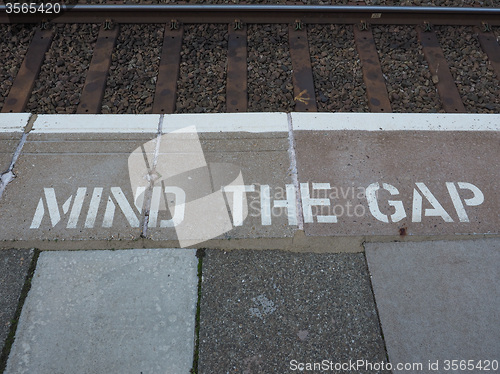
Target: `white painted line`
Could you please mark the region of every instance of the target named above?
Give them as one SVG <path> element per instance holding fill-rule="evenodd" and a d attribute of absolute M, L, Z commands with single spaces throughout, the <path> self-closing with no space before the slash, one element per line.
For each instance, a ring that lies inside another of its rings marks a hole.
<path fill-rule="evenodd" d="M 31 115 L 30 113 L 2 113 L 0 116 L 0 132 L 10 132 L 23 131 L 25 126 L 26 126 Z"/>
<path fill-rule="evenodd" d="M 403 113 L 291 113 L 292 117 L 294 130 L 331 130 L 335 131 L 344 130 L 377 131 L 500 131 L 500 114 L 427 114 Z"/>
<path fill-rule="evenodd" d="M 141 115 L 127 114 L 100 115 L 78 114 L 64 114 L 54 115 L 50 114 L 48 115 L 38 115 L 33 127 L 32 132 L 37 133 L 154 133 L 158 132 L 158 126 L 161 115 L 157 114 L 145 114 Z"/>
<path fill-rule="evenodd" d="M 253 133 L 276 132 L 288 132 L 287 113 L 222 113 L 224 114 L 213 113 L 209 114 L 175 114 L 165 115 L 163 123 L 163 133 L 167 133 L 189 127 L 190 126 L 195 126 L 197 132 L 249 132 Z"/>
<path fill-rule="evenodd" d="M 500 114 L 436 114 L 400 113 L 291 113 L 294 131 L 301 130 L 331 131 L 348 130 L 371 131 L 500 131 Z M 37 133 L 157 133 L 161 115 L 157 114 L 136 115 L 132 114 L 97 115 L 75 114 L 48 114 L 38 116 L 33 126 L 32 132 Z M 277 132 L 289 132 L 287 114 L 279 112 L 269 113 L 238 113 L 176 114 L 164 115 L 162 133 L 177 131 L 194 125 L 197 132 L 247 132 L 254 133 Z M 0 132 L 22 131 L 30 117 L 30 113 L 6 113 L 0 115 Z"/>

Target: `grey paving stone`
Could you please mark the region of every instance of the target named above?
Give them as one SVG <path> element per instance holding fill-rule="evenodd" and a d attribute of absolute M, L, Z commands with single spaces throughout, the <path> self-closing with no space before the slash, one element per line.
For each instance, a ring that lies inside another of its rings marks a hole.
<path fill-rule="evenodd" d="M 392 363 L 424 363 L 423 373 L 450 372 L 445 370 L 445 360 L 477 360 L 500 360 L 500 238 L 469 241 L 406 243 L 374 243 L 366 244 L 366 253 L 372 278 L 374 292 L 389 356 Z M 428 369 L 429 360 L 433 363 L 439 361 L 438 371 Z M 452 371 L 468 373 L 481 371 Z M 394 369 L 394 373 L 405 372 Z"/>
<path fill-rule="evenodd" d="M 171 249 L 151 250 L 137 250 L 118 251 L 45 252 L 40 255 L 32 286 L 23 308 L 15 341 L 7 365 L 6 373 L 137 373 L 189 373 L 193 360 L 195 315 L 197 296 L 197 261 L 194 250 Z"/>
<path fill-rule="evenodd" d="M 29 268 L 33 254 L 33 250 L 21 250 L 14 249 L 10 250 L 0 250 L 0 353 L 3 348 L 6 337 L 7 338 L 11 325 L 11 321 L 15 314 L 21 293 Z"/>
<path fill-rule="evenodd" d="M 370 362 L 379 362 L 387 360 L 380 331 L 365 260 L 363 253 L 349 254 L 299 254 L 277 251 L 239 251 L 227 252 L 211 250 L 204 257 L 200 327 L 200 350 L 199 373 L 281 373 L 290 372 L 301 363 L 319 363 L 323 360 L 334 363 L 345 363 L 351 360 L 366 360 Z M 382 372 L 375 370 L 363 370 L 364 374 Z"/>

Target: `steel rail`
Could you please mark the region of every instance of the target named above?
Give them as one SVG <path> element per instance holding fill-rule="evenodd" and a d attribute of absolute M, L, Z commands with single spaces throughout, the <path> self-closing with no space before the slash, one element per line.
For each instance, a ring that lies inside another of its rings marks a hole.
<path fill-rule="evenodd" d="M 483 24 L 500 25 L 500 8 L 468 7 L 371 6 L 361 5 L 346 6 L 342 5 L 167 5 L 116 5 L 88 5 L 61 5 L 61 13 L 50 15 L 41 13 L 29 14 L 6 14 L 6 5 L 0 5 L 0 23 L 36 23 L 46 19 L 56 23 L 89 23 L 104 22 L 107 18 L 119 23 L 163 23 L 167 20 L 174 19 L 184 23 L 230 23 L 237 19 L 247 23 L 288 23 L 297 20 L 306 23 L 339 23 L 348 24 L 357 23 L 361 21 L 372 24 L 420 24 L 425 22 L 438 25 L 479 25 Z"/>
<path fill-rule="evenodd" d="M 449 7 L 427 6 L 379 6 L 357 5 L 223 5 L 212 4 L 206 5 L 181 5 L 175 4 L 151 5 L 129 4 L 97 4 L 93 5 L 85 4 L 69 5 L 61 4 L 62 11 L 81 12 L 93 11 L 98 12 L 138 12 L 142 13 L 149 12 L 191 11 L 200 12 L 244 12 L 248 11 L 263 12 L 291 12 L 295 13 L 308 12 L 325 12 L 329 13 L 333 12 L 358 13 L 368 12 L 377 13 L 409 13 L 450 14 L 495 14 L 500 15 L 500 8 L 488 7 Z M 0 11 L 5 11 L 7 5 L 0 5 Z"/>

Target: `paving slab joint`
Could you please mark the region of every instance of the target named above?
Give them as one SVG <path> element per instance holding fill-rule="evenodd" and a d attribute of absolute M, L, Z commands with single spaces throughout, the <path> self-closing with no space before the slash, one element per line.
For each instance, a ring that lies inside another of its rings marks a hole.
<path fill-rule="evenodd" d="M 151 177 L 151 179 L 148 187 L 144 193 L 144 215 L 142 225 L 142 231 L 140 235 L 141 238 L 146 238 L 148 229 L 149 221 L 149 215 L 152 199 L 152 195 L 155 182 Z M 150 175 L 154 175 L 158 162 L 158 158 L 160 151 L 161 138 L 163 129 L 163 125 L 164 115 L 162 114 L 159 119 L 156 140 L 155 151 L 153 157 L 153 163 L 151 167 Z"/>
<path fill-rule="evenodd" d="M 288 135 L 289 147 L 288 152 L 290 160 L 290 171 L 292 179 L 293 184 L 295 189 L 296 199 L 297 212 L 296 213 L 297 217 L 297 221 L 299 230 L 303 230 L 304 223 L 302 209 L 302 201 L 300 193 L 298 178 L 297 160 L 295 148 L 295 141 L 293 127 L 293 119 L 291 113 L 287 113 L 288 129 Z"/>
<path fill-rule="evenodd" d="M 14 153 L 8 169 L 0 175 L 0 198 L 1 198 L 6 187 L 15 177 L 15 172 L 14 174 L 13 169 L 18 158 L 26 141 L 28 133 L 31 129 L 35 120 L 36 120 L 37 114 L 33 115 L 30 115 L 30 117 L 23 133 Z"/>
<path fill-rule="evenodd" d="M 10 328 L 9 333 L 7 337 L 2 351 L 0 355 L 0 374 L 3 374 L 6 368 L 7 362 L 12 346 L 14 342 L 18 323 L 24 303 L 29 292 L 31 288 L 31 282 L 34 275 L 38 259 L 40 252 L 38 249 L 31 249 L 34 253 L 28 270 L 18 303 Z"/>
<path fill-rule="evenodd" d="M 202 282 L 203 260 L 205 256 L 205 248 L 201 248 L 196 250 L 196 256 L 198 259 L 198 270 L 197 274 L 198 278 L 197 293 L 197 299 L 195 321 L 195 334 L 194 339 L 193 364 L 191 371 L 190 369 L 190 374 L 198 374 L 199 352 L 199 345 L 200 341 L 199 337 L 200 329 L 201 302 Z"/>
<path fill-rule="evenodd" d="M 365 242 L 362 243 L 363 251 L 363 256 L 367 274 L 368 274 L 370 291 L 373 299 L 373 303 L 375 308 L 379 330 L 380 335 L 382 339 L 385 355 L 385 359 L 388 364 L 390 362 L 389 357 L 386 340 L 384 334 L 380 317 L 379 308 L 377 304 L 377 299 L 375 298 L 375 294 L 373 285 L 372 280 L 372 276 L 368 264 L 368 260 L 366 254 Z"/>

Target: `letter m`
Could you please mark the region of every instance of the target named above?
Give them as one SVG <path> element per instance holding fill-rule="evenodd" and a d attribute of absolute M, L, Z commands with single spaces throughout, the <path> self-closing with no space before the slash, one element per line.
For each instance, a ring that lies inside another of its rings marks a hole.
<path fill-rule="evenodd" d="M 58 205 L 54 188 L 44 188 L 45 206 L 42 198 L 40 198 L 31 224 L 29 229 L 35 229 L 39 228 L 47 210 L 53 228 L 61 221 L 61 210 L 64 216 L 68 213 L 72 201 L 73 195 L 72 195 L 63 203 L 61 208 Z M 86 192 L 86 188 L 80 187 L 77 191 L 75 199 L 72 206 L 67 226 L 69 228 L 75 228 L 82 209 L 83 202 Z"/>

